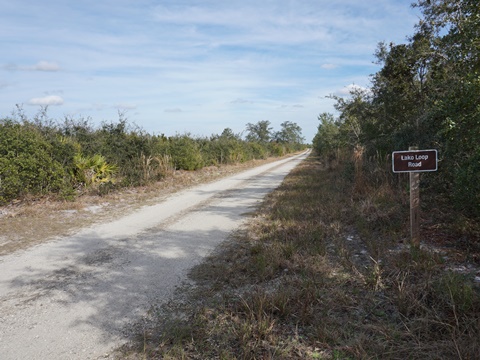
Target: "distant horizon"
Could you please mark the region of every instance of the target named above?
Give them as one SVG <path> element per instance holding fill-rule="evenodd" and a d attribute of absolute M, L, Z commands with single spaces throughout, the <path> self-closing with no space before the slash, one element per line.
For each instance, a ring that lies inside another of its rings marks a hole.
<path fill-rule="evenodd" d="M 44 106 L 48 106 L 48 116 L 58 121 L 66 117 L 91 118 L 93 124 L 118 121 L 118 111 L 123 112 L 128 121 L 153 134 L 170 136 L 187 133 L 197 136 L 219 135 L 226 127 L 237 133 L 245 131 L 246 124 L 268 119 L 277 132 L 282 122 L 290 121 L 300 125 L 306 144 L 311 142 L 318 126 L 318 114 L 325 112 L 335 113 L 334 102 L 328 95 L 346 96 L 353 87 L 369 88 L 369 77 L 380 69 L 374 62 L 374 54 L 379 42 L 405 43 L 420 18 L 407 0 L 356 1 L 350 0 L 335 2 L 307 0 L 270 2 L 236 1 L 225 2 L 188 0 L 184 2 L 144 0 L 97 1 L 85 0 L 76 3 L 51 0 L 40 3 L 30 0 L 11 2 L 2 0 L 0 35 L 2 50 L 0 61 L 0 118 L 9 117 L 19 104 L 30 119 Z"/>

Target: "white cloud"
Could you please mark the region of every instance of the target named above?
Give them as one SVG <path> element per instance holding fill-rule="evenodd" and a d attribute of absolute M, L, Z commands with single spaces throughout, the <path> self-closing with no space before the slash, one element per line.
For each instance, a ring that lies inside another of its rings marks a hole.
<path fill-rule="evenodd" d="M 282 104 L 277 107 L 279 109 L 301 109 L 305 107 L 304 105 L 300 104 L 289 105 L 285 104 Z"/>
<path fill-rule="evenodd" d="M 37 98 L 33 98 L 28 101 L 29 106 L 30 105 L 39 105 L 43 106 L 56 105 L 61 105 L 64 103 L 64 99 L 62 97 L 54 95 L 50 95 L 45 97 Z"/>
<path fill-rule="evenodd" d="M 302 9 L 298 7 L 287 12 L 277 6 L 271 4 L 263 5 L 257 2 L 251 5 L 247 2 L 237 3 L 228 2 L 226 7 L 217 4 L 213 7 L 207 5 L 203 6 L 156 6 L 154 13 L 154 19 L 163 24 L 171 24 L 183 26 L 183 31 L 188 31 L 192 37 L 206 40 L 209 44 L 217 47 L 226 44 L 285 43 L 305 43 L 313 41 L 324 41 L 332 39 L 327 27 L 318 19 L 321 14 L 317 11 L 313 12 L 314 7 Z M 224 27 L 223 31 L 217 28 Z"/>
<path fill-rule="evenodd" d="M 179 108 L 168 108 L 170 109 L 165 109 L 164 112 L 169 113 L 180 113 L 183 111 Z"/>

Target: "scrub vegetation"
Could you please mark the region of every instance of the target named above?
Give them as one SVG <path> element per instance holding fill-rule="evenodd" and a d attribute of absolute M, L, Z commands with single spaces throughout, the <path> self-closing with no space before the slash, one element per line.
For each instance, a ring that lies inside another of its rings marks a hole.
<path fill-rule="evenodd" d="M 334 97 L 339 116 L 321 113 L 319 131 L 314 140 L 314 147 L 327 159 L 334 159 L 338 150 L 347 149 L 361 157 L 370 168 L 388 163 L 392 151 L 408 150 L 410 146 L 416 146 L 420 149 L 438 149 L 439 165 L 437 175 L 429 177 L 422 184 L 422 191 L 435 191 L 448 206 L 453 206 L 458 215 L 478 221 L 480 214 L 480 36 L 480 8 L 476 0 L 419 0 L 415 6 L 424 14 L 416 27 L 414 33 L 406 44 L 379 44 L 376 54 L 376 61 L 382 69 L 372 76 L 371 90 L 356 90 L 347 98 Z"/>
<path fill-rule="evenodd" d="M 55 121 L 48 118 L 47 109 L 43 109 L 32 119 L 27 119 L 20 106 L 11 118 L 0 119 L 0 205 L 28 198 L 38 198 L 46 195 L 69 200 L 87 192 L 102 195 L 112 191 L 127 187 L 143 186 L 163 179 L 176 170 L 197 170 L 205 167 L 244 163 L 254 159 L 265 159 L 272 156 L 281 156 L 304 148 L 301 130 L 296 124 L 288 122 L 283 123 L 279 132 L 273 132 L 268 121 L 260 121 L 256 127 L 249 129 L 246 139 L 226 128 L 221 134 L 208 137 L 198 137 L 187 134 L 171 136 L 149 134 L 143 130 L 128 123 L 123 114 L 119 114 L 119 122 L 104 122 L 100 127 L 94 127 L 89 119 L 66 118 L 62 121 Z"/>

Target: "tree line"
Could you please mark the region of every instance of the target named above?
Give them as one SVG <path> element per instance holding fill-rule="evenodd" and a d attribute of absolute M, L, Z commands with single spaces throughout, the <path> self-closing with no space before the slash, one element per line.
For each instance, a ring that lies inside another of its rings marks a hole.
<path fill-rule="evenodd" d="M 120 112 L 118 122 L 104 122 L 99 126 L 92 125 L 91 119 L 67 117 L 59 122 L 48 118 L 47 108 L 43 108 L 33 119 L 29 119 L 24 114 L 20 106 L 14 115 L 0 119 L 0 205 L 19 198 L 40 196 L 48 194 L 71 200 L 85 191 L 92 191 L 102 194 L 121 187 L 139 186 L 160 180 L 175 170 L 196 170 L 206 166 L 241 163 L 255 159 L 264 159 L 271 156 L 281 156 L 304 148 L 300 126 L 288 121 L 281 124 L 281 131 L 274 132 L 269 121 L 264 120 L 254 124 L 247 124 L 245 138 L 226 127 L 221 134 L 208 137 L 193 136 L 189 134 L 179 134 L 172 136 L 150 134 L 141 128 L 130 123 Z"/>
<path fill-rule="evenodd" d="M 369 90 L 356 89 L 346 98 L 334 97 L 339 117 L 325 112 L 318 117 L 320 122 L 313 146 L 318 152 L 331 159 L 343 152 L 362 154 L 364 165 L 368 162 L 372 173 L 389 161 L 391 151 L 408 150 L 410 146 L 417 146 L 421 149 L 438 149 L 439 167 L 435 175 L 426 177 L 423 186 L 432 189 L 464 216 L 480 218 L 480 7 L 477 0 L 419 0 L 413 6 L 421 11 L 421 18 L 414 28 L 414 33 L 405 44 L 380 43 L 375 54 L 376 61 L 382 68 L 371 77 L 371 86 Z M 370 166 L 373 158 L 378 163 L 376 167 Z"/>

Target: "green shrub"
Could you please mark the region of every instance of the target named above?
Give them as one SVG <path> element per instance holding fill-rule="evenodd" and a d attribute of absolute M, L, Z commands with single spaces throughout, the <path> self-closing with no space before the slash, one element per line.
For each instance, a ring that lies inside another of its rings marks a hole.
<path fill-rule="evenodd" d="M 271 154 L 274 156 L 280 157 L 285 155 L 289 152 L 286 144 L 278 143 L 271 143 L 270 147 L 271 149 Z"/>
<path fill-rule="evenodd" d="M 4 203 L 27 194 L 46 194 L 52 192 L 62 192 L 69 193 L 68 189 L 71 185 L 70 177 L 60 162 L 56 158 L 54 148 L 34 126 L 28 123 L 21 124 L 10 119 L 2 119 L 0 123 L 0 203 Z M 68 152 L 69 149 L 59 148 L 57 155 L 63 151 Z"/>
<path fill-rule="evenodd" d="M 248 156 L 245 146 L 243 146 L 244 142 L 236 138 L 228 138 L 224 136 L 212 137 L 211 139 L 202 141 L 202 156 L 203 156 L 205 165 L 235 164 L 244 162 L 247 160 Z"/>
<path fill-rule="evenodd" d="M 252 142 L 248 142 L 247 145 L 247 150 L 249 155 L 249 159 L 266 159 L 268 156 L 268 152 L 265 145 L 259 144 L 261 143 Z"/>
<path fill-rule="evenodd" d="M 79 184 L 105 193 L 118 186 L 136 186 L 159 180 L 176 169 L 196 170 L 208 165 L 236 164 L 255 159 L 264 159 L 271 155 L 281 156 L 293 150 L 295 145 L 289 143 L 251 142 L 243 140 L 239 134 L 235 134 L 228 128 L 220 135 L 213 135 L 209 138 L 193 138 L 188 134 L 169 137 L 149 134 L 137 127 L 129 125 L 121 113 L 118 122 L 103 122 L 99 128 L 95 128 L 88 119 L 65 118 L 63 123 L 57 123 L 48 118 L 45 107 L 31 122 L 19 108 L 18 119 L 0 119 L 0 203 L 5 203 L 13 199 L 27 195 L 56 193 L 65 198 L 73 198 Z"/>
<path fill-rule="evenodd" d="M 480 217 L 480 147 L 475 154 L 461 162 L 455 172 L 455 180 L 453 192 L 454 200 L 456 207 L 462 211 L 463 213 L 473 217 Z"/>
<path fill-rule="evenodd" d="M 167 154 L 161 155 L 147 156 L 144 154 L 140 154 L 140 156 L 130 161 L 130 166 L 123 167 L 121 185 L 126 186 L 142 186 L 154 181 L 158 181 L 170 174 L 174 172 L 175 168 L 171 156 Z"/>
<path fill-rule="evenodd" d="M 202 155 L 200 151 L 200 148 L 195 140 L 186 135 L 178 136 L 178 135 L 169 139 L 169 151 L 176 169 L 191 170 L 196 170 L 202 168 L 204 164 Z"/>
<path fill-rule="evenodd" d="M 76 169 L 75 176 L 76 174 L 76 180 L 83 184 L 85 187 L 89 187 L 99 185 L 102 183 L 115 182 L 113 177 L 118 170 L 116 166 L 108 163 L 102 155 L 84 156 L 78 154 L 74 157 L 74 161 Z"/>

